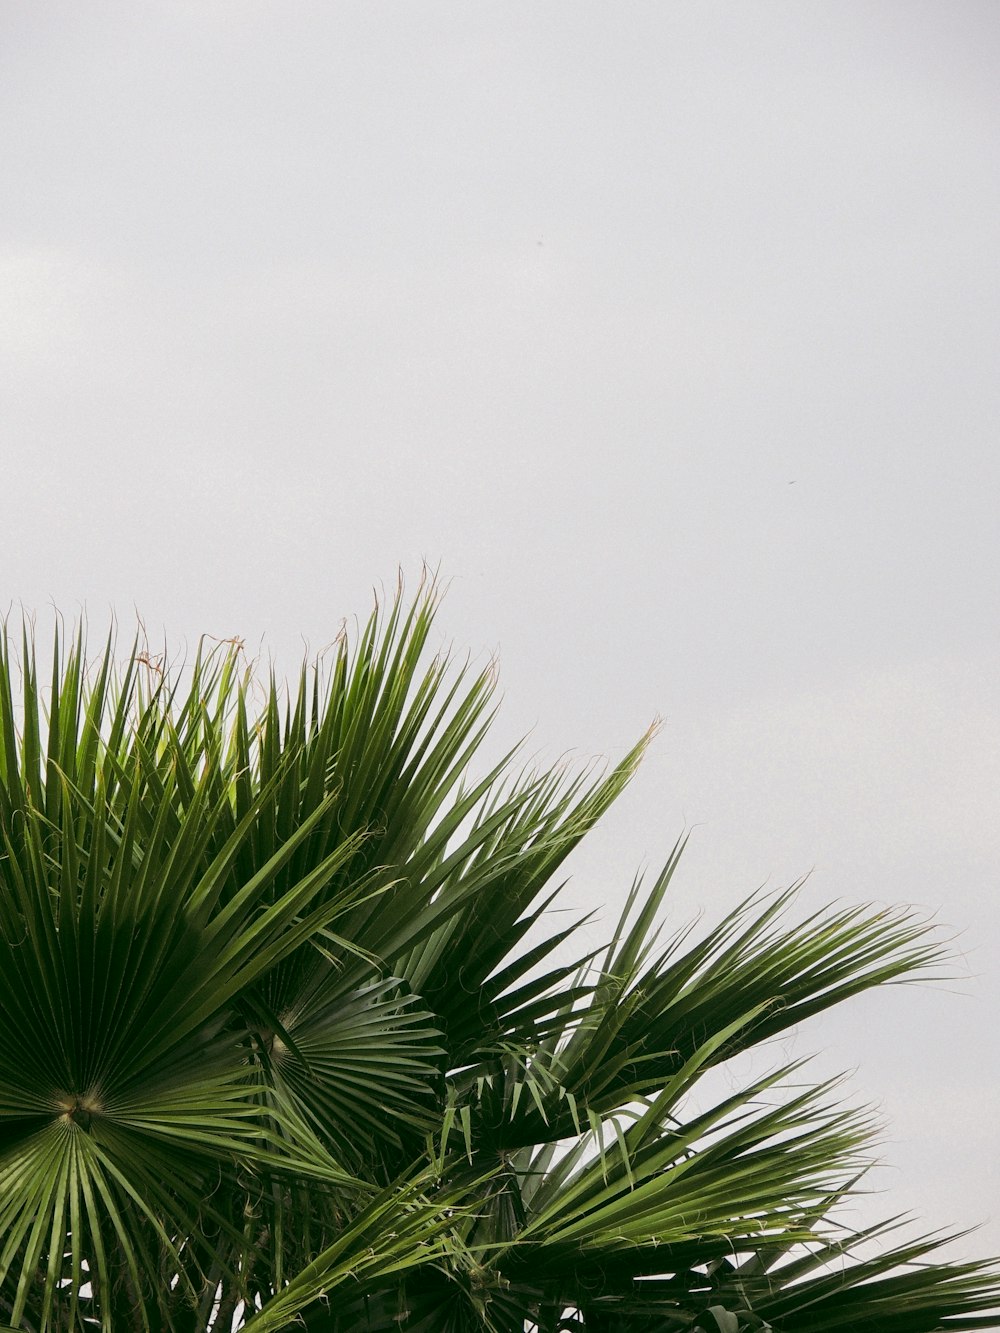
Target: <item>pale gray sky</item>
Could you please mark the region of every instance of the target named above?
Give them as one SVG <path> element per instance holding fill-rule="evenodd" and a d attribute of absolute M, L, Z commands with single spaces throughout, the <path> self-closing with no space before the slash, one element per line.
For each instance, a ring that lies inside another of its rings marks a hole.
<path fill-rule="evenodd" d="M 2 601 L 128 619 L 134 605 L 176 645 L 205 631 L 265 641 L 287 665 L 368 605 L 370 585 L 429 560 L 455 579 L 440 624 L 458 646 L 501 651 L 505 737 L 530 728 L 540 753 L 620 754 L 658 712 L 668 725 L 636 784 L 576 862 L 578 899 L 616 904 L 639 863 L 660 861 L 684 825 L 698 825 L 676 889 L 675 914 L 721 910 L 765 880 L 777 886 L 813 868 L 806 898 L 918 902 L 962 933 L 969 975 L 956 989 L 883 992 L 802 1031 L 795 1052 L 822 1049 L 822 1068 L 855 1067 L 854 1094 L 881 1102 L 888 1120 L 884 1212 L 913 1207 L 935 1227 L 994 1220 L 966 1249 L 1000 1252 L 1000 1055 L 998 431 L 1000 424 L 1000 7 L 993 0 L 638 3 L 284 3 L 241 0 L 26 4 L 0 6 L 0 413 Z"/>

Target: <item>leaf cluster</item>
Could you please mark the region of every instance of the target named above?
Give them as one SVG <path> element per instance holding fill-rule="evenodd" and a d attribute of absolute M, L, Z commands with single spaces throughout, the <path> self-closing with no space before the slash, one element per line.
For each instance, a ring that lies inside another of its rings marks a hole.
<path fill-rule="evenodd" d="M 428 654 L 438 590 L 429 582 L 408 605 L 401 594 L 284 688 L 246 664 L 241 643 L 203 644 L 191 666 L 174 671 L 135 644 L 120 667 L 113 636 L 91 661 L 83 632 L 56 642 L 45 682 L 30 633 L 0 638 L 0 1319 L 27 1333 L 315 1329 L 514 1333 L 864 1329 L 911 1333 L 1000 1327 L 998 1277 L 988 1266 L 936 1260 L 940 1238 L 887 1242 L 895 1222 L 852 1236 L 831 1218 L 867 1163 L 873 1119 L 789 1064 L 705 1098 L 706 1073 L 861 991 L 940 970 L 943 950 L 906 909 L 839 907 L 796 921 L 795 891 L 749 898 L 696 939 L 685 929 L 661 939 L 661 922 L 683 841 L 651 885 L 636 882 L 607 947 L 578 957 L 575 927 L 548 928 L 561 863 L 631 779 L 649 735 L 607 773 L 532 770 L 514 752 L 478 771 L 495 704 L 495 674 Z"/>

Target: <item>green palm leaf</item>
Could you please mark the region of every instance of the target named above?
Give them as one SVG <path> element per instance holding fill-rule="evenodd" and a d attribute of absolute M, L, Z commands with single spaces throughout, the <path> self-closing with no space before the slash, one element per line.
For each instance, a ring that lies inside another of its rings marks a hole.
<path fill-rule="evenodd" d="M 23 1333 L 316 1329 L 427 1333 L 642 1333 L 646 1330 L 797 1333 L 872 1328 L 897 1333 L 1000 1328 L 1000 1280 L 989 1264 L 944 1262 L 935 1237 L 893 1242 L 894 1222 L 854 1235 L 837 1224 L 838 1204 L 857 1186 L 873 1142 L 871 1115 L 843 1105 L 836 1084 L 813 1085 L 799 1064 L 711 1093 L 710 1071 L 864 989 L 942 973 L 946 954 L 907 910 L 847 906 L 796 919 L 795 890 L 747 899 L 701 935 L 659 932 L 684 841 L 649 888 L 637 881 L 606 949 L 572 958 L 573 925 L 546 929 L 563 861 L 631 779 L 649 734 L 605 775 L 523 770 L 516 750 L 489 766 L 478 763 L 494 711 L 495 675 L 427 655 L 439 595 L 431 580 L 408 605 L 400 594 L 288 687 L 254 677 L 237 643 L 201 645 L 189 669 L 172 672 L 136 643 L 119 668 L 113 637 L 91 663 L 83 634 L 54 642 L 51 671 L 40 672 L 30 634 L 0 636 L 0 1291 L 0 1316 Z"/>

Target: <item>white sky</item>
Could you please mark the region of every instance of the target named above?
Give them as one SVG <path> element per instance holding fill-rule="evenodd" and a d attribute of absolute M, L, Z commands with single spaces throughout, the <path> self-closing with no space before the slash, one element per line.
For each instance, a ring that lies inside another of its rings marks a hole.
<path fill-rule="evenodd" d="M 806 900 L 911 901 L 960 931 L 969 974 L 954 989 L 885 991 L 802 1031 L 795 1053 L 821 1048 L 823 1069 L 855 1068 L 854 1094 L 881 1102 L 888 1120 L 884 1212 L 913 1207 L 935 1228 L 994 1220 L 966 1249 L 999 1252 L 1000 990 L 1000 644 L 998 640 L 1000 347 L 1000 7 L 991 0 L 843 0 L 659 3 L 283 3 L 240 0 L 18 4 L 0 6 L 0 444 L 3 486 L 1 601 L 128 619 L 134 606 L 176 646 L 204 631 L 265 641 L 286 665 L 332 637 L 343 614 L 367 611 L 370 585 L 437 560 L 454 581 L 440 621 L 449 638 L 484 655 L 499 645 L 507 698 L 502 738 L 531 728 L 539 752 L 619 755 L 658 712 L 668 725 L 635 785 L 577 861 L 576 898 L 615 906 L 640 862 L 656 865 L 685 825 L 698 826 L 678 880 L 674 913 L 719 912 L 764 881 L 778 886 L 813 868 Z"/>

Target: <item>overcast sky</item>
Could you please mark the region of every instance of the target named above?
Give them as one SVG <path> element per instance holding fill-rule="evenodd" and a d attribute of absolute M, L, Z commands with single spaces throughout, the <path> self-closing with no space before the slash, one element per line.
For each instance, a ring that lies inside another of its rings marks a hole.
<path fill-rule="evenodd" d="M 129 620 L 135 608 L 176 647 L 204 632 L 241 635 L 294 669 L 304 638 L 317 648 L 401 565 L 415 582 L 424 557 L 453 579 L 439 622 L 448 638 L 484 657 L 498 647 L 506 702 L 498 741 L 528 730 L 539 753 L 619 756 L 657 713 L 667 724 L 639 779 L 576 861 L 575 898 L 612 916 L 639 863 L 656 866 L 684 827 L 695 832 L 674 892 L 673 919 L 723 911 L 764 881 L 777 887 L 811 870 L 806 902 L 870 899 L 919 903 L 960 933 L 966 976 L 951 989 L 892 989 L 802 1030 L 794 1052 L 821 1051 L 822 1070 L 853 1068 L 852 1094 L 879 1102 L 888 1121 L 880 1213 L 913 1208 L 934 1228 L 990 1223 L 965 1249 L 1000 1252 L 1000 893 L 1000 587 L 1000 376 L 1000 6 L 993 0 L 437 3 L 193 1 L 5 3 L 0 7 L 0 443 L 3 489 L 0 602 Z"/>

